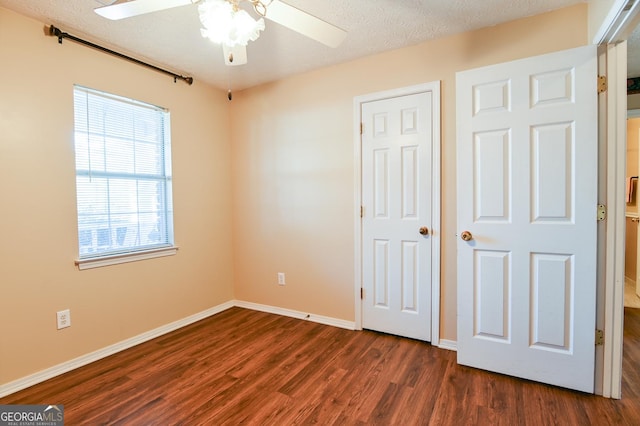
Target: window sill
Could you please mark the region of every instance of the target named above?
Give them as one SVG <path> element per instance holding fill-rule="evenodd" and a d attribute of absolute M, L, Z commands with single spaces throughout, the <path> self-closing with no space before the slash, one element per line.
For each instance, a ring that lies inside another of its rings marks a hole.
<path fill-rule="evenodd" d="M 80 259 L 76 260 L 75 263 L 79 270 L 83 270 L 131 262 L 167 256 L 171 256 L 177 254 L 178 246 L 169 246 L 171 247 L 166 247 L 131 253 L 126 253 L 92 258 Z"/>

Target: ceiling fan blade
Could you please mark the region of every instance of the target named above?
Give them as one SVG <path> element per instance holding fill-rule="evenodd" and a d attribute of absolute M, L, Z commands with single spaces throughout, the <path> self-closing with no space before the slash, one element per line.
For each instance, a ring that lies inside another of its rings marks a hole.
<path fill-rule="evenodd" d="M 96 13 L 108 19 L 114 20 L 118 20 L 167 9 L 192 4 L 192 0 L 134 0 L 130 1 L 118 2 L 114 4 L 94 9 Z"/>
<path fill-rule="evenodd" d="M 246 46 L 241 45 L 237 45 L 233 47 L 229 47 L 223 44 L 223 50 L 225 61 L 225 65 L 234 66 L 242 65 L 247 63 L 247 53 Z"/>
<path fill-rule="evenodd" d="M 279 0 L 273 0 L 267 7 L 265 18 L 287 27 L 295 31 L 330 47 L 337 47 L 344 39 L 347 33 L 343 30 L 303 11 L 287 4 Z"/>

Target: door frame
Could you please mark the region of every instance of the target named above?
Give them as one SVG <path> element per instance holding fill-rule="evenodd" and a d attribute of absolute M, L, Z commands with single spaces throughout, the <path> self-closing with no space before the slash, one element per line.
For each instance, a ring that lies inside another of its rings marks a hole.
<path fill-rule="evenodd" d="M 608 90 L 600 95 L 602 103 L 599 120 L 600 126 L 600 189 L 599 202 L 606 204 L 607 216 L 604 226 L 604 233 L 599 230 L 599 266 L 604 265 L 598 275 L 601 281 L 598 292 L 598 328 L 604 331 L 604 344 L 600 355 L 600 347 L 596 347 L 596 357 L 602 361 L 596 364 L 596 384 L 598 384 L 598 376 L 602 377 L 600 393 L 606 397 L 621 399 L 624 304 L 624 271 L 626 210 L 625 195 L 626 161 L 626 42 L 615 44 L 608 44 L 601 47 L 606 63 L 601 72 L 605 72 L 608 80 Z"/>
<path fill-rule="evenodd" d="M 353 142 L 354 146 L 354 290 L 355 312 L 355 330 L 362 330 L 362 302 L 361 297 L 363 260 L 362 255 L 362 222 L 361 218 L 362 196 L 362 159 L 361 138 L 362 104 L 369 102 L 421 93 L 432 92 L 432 188 L 431 200 L 432 212 L 432 229 L 430 235 L 432 243 L 431 272 L 431 345 L 440 346 L 440 265 L 441 239 L 440 219 L 441 211 L 441 81 L 437 81 L 362 95 L 354 98 Z"/>
<path fill-rule="evenodd" d="M 597 327 L 605 332 L 604 346 L 596 346 L 596 393 L 606 397 L 621 399 L 624 304 L 624 273 L 626 205 L 625 201 L 626 141 L 626 107 L 627 49 L 626 40 L 638 23 L 640 16 L 640 2 L 635 2 L 630 9 L 625 9 L 627 0 L 615 0 L 591 42 L 599 46 L 599 74 L 606 75 L 608 82 L 607 92 L 600 94 L 599 121 L 600 154 L 599 167 L 599 201 L 607 205 L 607 218 L 603 229 L 598 232 L 598 264 Z"/>

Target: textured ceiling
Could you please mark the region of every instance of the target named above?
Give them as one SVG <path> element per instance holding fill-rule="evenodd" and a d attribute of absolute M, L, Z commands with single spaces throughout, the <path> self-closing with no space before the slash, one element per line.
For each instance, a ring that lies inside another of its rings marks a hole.
<path fill-rule="evenodd" d="M 270 21 L 266 21 L 266 28 L 258 40 L 248 45 L 248 65 L 225 67 L 221 48 L 201 37 L 197 6 L 190 5 L 118 21 L 110 21 L 94 13 L 93 9 L 109 1 L 99 0 L 0 0 L 0 6 L 40 20 L 45 24 L 52 24 L 67 32 L 149 61 L 153 63 L 223 89 L 229 87 L 240 89 L 279 79 L 294 74 L 350 60 L 383 51 L 416 44 L 426 40 L 480 28 L 584 2 L 587 0 L 291 0 L 285 2 L 340 27 L 348 32 L 346 40 L 336 49 L 329 48 Z"/>
<path fill-rule="evenodd" d="M 628 61 L 627 65 L 628 73 L 628 77 L 640 77 L 640 24 L 630 35 L 628 39 Z"/>

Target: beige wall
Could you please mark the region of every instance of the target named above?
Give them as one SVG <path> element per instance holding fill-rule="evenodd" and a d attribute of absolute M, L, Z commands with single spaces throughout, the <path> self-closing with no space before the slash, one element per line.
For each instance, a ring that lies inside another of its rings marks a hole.
<path fill-rule="evenodd" d="M 233 277 L 231 251 L 230 143 L 226 94 L 196 82 L 192 87 L 169 77 L 68 41 L 59 46 L 55 38 L 43 36 L 43 24 L 0 8 L 0 238 L 0 385 L 180 319 L 233 299 Z M 74 264 L 77 254 L 72 91 L 75 83 L 168 107 L 171 111 L 176 244 L 181 248 L 175 256 L 83 271 L 78 271 Z M 72 327 L 59 332 L 55 325 L 55 311 L 71 308 Z"/>
<path fill-rule="evenodd" d="M 626 174 L 627 178 L 631 176 L 638 176 L 639 172 L 639 150 L 640 128 L 640 118 L 631 118 L 627 120 L 627 144 L 626 167 Z M 634 184 L 635 186 L 634 196 L 632 198 L 632 202 L 626 204 L 626 211 L 628 212 L 637 213 L 638 194 L 637 191 L 639 189 L 637 180 Z"/>
<path fill-rule="evenodd" d="M 583 4 L 558 11 L 481 30 L 432 41 L 308 73 L 237 93 L 232 104 L 232 126 L 235 290 L 238 299 L 354 321 L 354 186 L 353 97 L 369 93 L 442 79 L 442 273 L 441 338 L 456 340 L 456 261 L 455 72 L 471 68 L 588 44 L 587 35 L 587 5 Z M 287 273 L 287 285 L 283 287 L 277 285 L 276 272 Z"/>
<path fill-rule="evenodd" d="M 640 118 L 634 117 L 627 119 L 627 144 L 626 167 L 626 176 L 637 176 L 640 171 L 639 162 L 640 148 L 639 144 L 640 138 Z M 627 110 L 635 110 L 640 109 L 640 94 L 627 95 Z M 628 212 L 637 213 L 638 209 L 637 210 L 638 195 L 636 191 L 631 203 L 626 203 L 626 211 Z M 636 183 L 636 190 L 638 189 L 637 182 Z"/>

